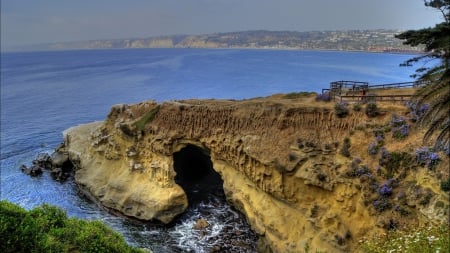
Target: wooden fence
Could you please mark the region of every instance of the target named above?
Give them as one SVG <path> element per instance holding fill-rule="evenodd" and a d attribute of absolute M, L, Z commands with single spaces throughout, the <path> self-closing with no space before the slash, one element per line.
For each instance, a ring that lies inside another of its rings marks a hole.
<path fill-rule="evenodd" d="M 338 99 L 342 102 L 344 101 L 361 102 L 405 102 L 410 100 L 414 96 L 412 95 L 369 95 L 365 96 L 361 95 L 343 95 L 341 96 L 337 95 L 336 97 L 335 95 L 335 100 Z"/>
<path fill-rule="evenodd" d="M 336 81 L 330 83 L 330 89 L 322 89 L 322 94 L 328 93 L 329 97 L 333 100 L 348 101 L 359 101 L 366 102 L 370 101 L 389 102 L 398 102 L 409 101 L 413 95 L 398 95 L 394 94 L 384 95 L 368 94 L 371 90 L 378 89 L 392 89 L 397 88 L 420 87 L 429 83 L 426 81 L 422 81 L 406 82 L 383 84 L 374 85 L 370 85 L 366 82 L 350 81 Z"/>

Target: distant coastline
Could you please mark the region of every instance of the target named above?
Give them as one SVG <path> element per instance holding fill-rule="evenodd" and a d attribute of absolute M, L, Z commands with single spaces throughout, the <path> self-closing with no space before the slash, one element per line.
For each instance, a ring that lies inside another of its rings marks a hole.
<path fill-rule="evenodd" d="M 395 38 L 395 35 L 401 32 L 400 30 L 388 30 L 380 29 L 378 30 L 327 31 L 298 32 L 284 31 L 267 31 L 263 30 L 221 33 L 198 35 L 174 35 L 145 38 L 123 39 L 112 39 L 54 43 L 39 44 L 9 48 L 5 51 L 43 51 L 66 50 L 89 49 L 118 49 L 141 48 L 199 48 L 222 49 L 261 49 L 284 50 L 310 50 L 333 51 L 344 51 L 390 53 L 413 54 L 421 53 L 424 48 L 403 45 L 401 40 Z"/>

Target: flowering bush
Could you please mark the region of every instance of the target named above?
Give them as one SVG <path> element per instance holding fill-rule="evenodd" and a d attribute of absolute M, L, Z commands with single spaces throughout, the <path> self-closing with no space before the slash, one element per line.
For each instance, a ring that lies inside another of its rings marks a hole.
<path fill-rule="evenodd" d="M 388 196 L 392 195 L 392 187 L 391 187 L 386 183 L 383 184 L 379 187 L 378 192 L 382 197 L 390 197 Z"/>
<path fill-rule="evenodd" d="M 326 93 L 318 94 L 316 97 L 316 101 L 320 101 L 329 102 L 331 99 L 330 93 L 328 92 L 324 92 Z"/>
<path fill-rule="evenodd" d="M 437 164 L 439 163 L 440 159 L 439 155 L 437 153 L 433 152 L 429 149 L 427 147 L 423 147 L 418 149 L 417 149 L 415 153 L 416 157 L 416 160 L 419 165 L 425 166 L 430 169 L 434 169 Z"/>
<path fill-rule="evenodd" d="M 387 198 L 381 198 L 372 202 L 374 207 L 378 212 L 382 212 L 390 208 L 391 208 L 391 204 Z"/>
<path fill-rule="evenodd" d="M 397 139 L 402 139 L 406 138 L 409 134 L 410 125 L 407 123 L 405 118 L 401 116 L 400 117 L 394 114 L 392 117 L 391 122 L 392 136 Z"/>
<path fill-rule="evenodd" d="M 377 141 L 375 141 L 373 142 L 368 145 L 368 153 L 371 155 L 375 155 L 377 154 L 379 149 L 379 145 Z"/>
<path fill-rule="evenodd" d="M 346 173 L 347 176 L 352 178 L 359 177 L 364 175 L 370 177 L 372 176 L 370 169 L 367 166 L 363 165 L 364 166 L 357 167 L 353 167 L 349 170 Z"/>
<path fill-rule="evenodd" d="M 416 122 L 428 111 L 429 107 L 429 105 L 427 104 L 419 104 L 415 102 L 410 101 L 406 103 L 407 108 L 410 110 L 410 117 L 411 121 Z"/>
<path fill-rule="evenodd" d="M 384 141 L 384 134 L 380 133 L 382 134 L 377 134 L 376 137 L 375 136 L 377 142 L 381 142 Z"/>
<path fill-rule="evenodd" d="M 381 149 L 381 159 L 389 159 L 391 156 L 390 152 L 385 148 L 383 146 Z"/>
<path fill-rule="evenodd" d="M 397 172 L 401 169 L 404 170 L 412 168 L 416 163 L 414 160 L 414 156 L 406 152 L 391 152 L 387 151 L 385 147 L 381 147 L 381 157 L 379 160 L 379 165 L 384 167 L 385 168 L 387 173 L 386 176 L 388 178 L 392 178 L 396 172 Z"/>
<path fill-rule="evenodd" d="M 444 152 L 446 156 L 450 156 L 450 143 L 446 143 L 442 141 L 438 141 L 436 144 L 436 148 L 438 151 L 442 151 Z"/>
<path fill-rule="evenodd" d="M 391 127 L 399 127 L 405 124 L 406 122 L 405 118 L 402 116 L 398 116 L 395 114 L 393 114 L 392 117 L 390 124 L 391 122 Z"/>

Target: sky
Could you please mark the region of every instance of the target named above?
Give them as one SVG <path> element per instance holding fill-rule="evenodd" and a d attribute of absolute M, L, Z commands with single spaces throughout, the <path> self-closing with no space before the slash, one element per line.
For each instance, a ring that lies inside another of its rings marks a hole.
<path fill-rule="evenodd" d="M 143 38 L 163 35 L 186 34 L 201 34 L 252 30 L 293 31 L 352 30 L 367 29 L 418 29 L 432 26 L 443 21 L 439 12 L 433 9 L 425 7 L 422 0 L 263 0 L 1 0 L 1 47 L 5 47 L 44 43 L 78 41 L 101 39 Z"/>

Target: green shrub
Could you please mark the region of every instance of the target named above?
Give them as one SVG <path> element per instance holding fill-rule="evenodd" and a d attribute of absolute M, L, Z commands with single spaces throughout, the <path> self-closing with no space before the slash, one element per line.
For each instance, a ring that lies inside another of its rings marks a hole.
<path fill-rule="evenodd" d="M 43 205 L 28 211 L 3 199 L 0 203 L 0 235 L 2 242 L 0 245 L 0 252 L 10 253 L 15 252 L 86 252 L 143 252 L 127 245 L 122 236 L 111 229 L 99 221 L 86 221 L 72 218 L 68 219 L 66 213 L 59 208 L 47 205 Z"/>
<path fill-rule="evenodd" d="M 346 157 L 350 157 L 350 153 L 349 148 L 351 147 L 350 140 L 349 138 L 345 138 L 343 142 L 343 145 L 341 150 L 341 154 Z"/>
<path fill-rule="evenodd" d="M 366 104 L 365 110 L 365 114 L 369 117 L 375 117 L 379 115 L 379 110 L 376 104 L 377 103 L 372 102 L 368 102 L 370 103 Z"/>
<path fill-rule="evenodd" d="M 144 130 L 146 124 L 152 121 L 156 116 L 159 111 L 160 107 L 158 104 L 157 106 L 142 116 L 136 123 L 136 125 L 137 129 L 141 131 Z"/>
<path fill-rule="evenodd" d="M 353 110 L 355 111 L 359 111 L 357 112 L 361 111 L 362 107 L 361 109 L 361 104 L 357 103 L 356 102 L 353 106 Z"/>
<path fill-rule="evenodd" d="M 441 189 L 444 191 L 450 191 L 450 178 L 446 181 L 442 181 L 440 185 Z"/>
<path fill-rule="evenodd" d="M 340 102 L 340 103 L 335 104 L 334 109 L 337 117 L 342 118 L 346 117 L 349 113 L 348 104 L 344 102 Z"/>
<path fill-rule="evenodd" d="M 292 93 L 285 94 L 284 97 L 286 99 L 295 99 L 304 97 L 308 97 L 314 95 L 318 95 L 314 92 L 290 92 Z"/>
<path fill-rule="evenodd" d="M 386 167 L 387 174 L 387 178 L 391 178 L 393 177 L 395 173 L 399 172 L 400 169 L 410 169 L 414 167 L 415 163 L 414 157 L 410 154 L 405 152 L 388 152 L 385 148 L 381 148 L 381 157 L 379 161 L 379 165 L 384 167 L 385 169 Z"/>

